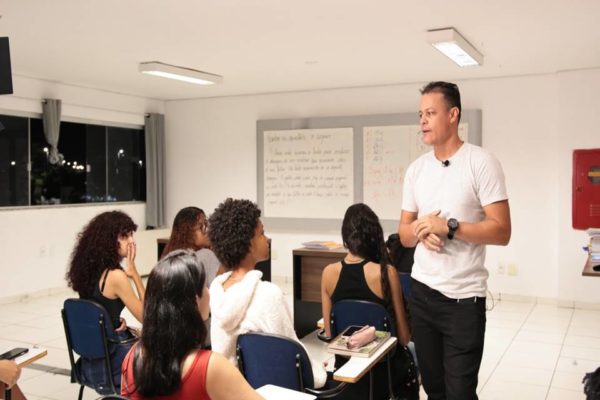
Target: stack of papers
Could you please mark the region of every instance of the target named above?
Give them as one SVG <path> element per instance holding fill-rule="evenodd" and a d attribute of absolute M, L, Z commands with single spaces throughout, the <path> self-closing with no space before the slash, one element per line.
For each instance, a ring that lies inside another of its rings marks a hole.
<path fill-rule="evenodd" d="M 342 244 L 337 243 L 332 241 L 309 241 L 311 242 L 306 242 L 302 243 L 303 246 L 309 249 L 322 250 L 330 250 L 340 248 L 342 247 Z"/>

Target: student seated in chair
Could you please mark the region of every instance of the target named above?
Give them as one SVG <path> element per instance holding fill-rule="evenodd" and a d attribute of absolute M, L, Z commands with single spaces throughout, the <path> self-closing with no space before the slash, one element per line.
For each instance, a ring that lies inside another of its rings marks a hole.
<path fill-rule="evenodd" d="M 244 379 L 239 370 L 221 355 L 201 348 L 206 336 L 206 328 L 202 321 L 209 315 L 209 296 L 205 284 L 205 274 L 193 252 L 184 250 L 177 250 L 165 256 L 153 269 L 148 280 L 146 297 L 144 305 L 144 328 L 139 342 L 130 351 L 123 362 L 121 394 L 132 400 L 140 400 L 158 398 L 165 400 L 174 399 L 183 400 L 194 399 L 199 400 L 262 399 Z"/>
<path fill-rule="evenodd" d="M 70 266 L 66 276 L 69 286 L 78 293 L 81 298 L 97 302 L 107 310 L 113 326 L 116 330 L 116 339 L 121 340 L 131 338 L 133 334 L 128 330 L 126 322 L 119 317 L 125 306 L 138 321 L 142 321 L 142 304 L 144 296 L 144 286 L 135 264 L 136 248 L 133 233 L 138 227 L 128 215 L 120 211 L 110 211 L 99 214 L 87 224 L 79 235 L 71 257 Z M 91 360 L 81 359 L 78 363 L 83 381 L 88 382 L 92 386 L 98 385 L 104 378 L 104 366 Z M 120 370 L 123 359 L 132 344 L 111 344 L 109 348 L 114 382 L 117 387 L 120 383 Z M 137 293 L 132 289 L 129 279 L 133 280 Z M 121 268 L 121 261 L 126 260 L 126 268 Z"/>
<path fill-rule="evenodd" d="M 341 230 L 344 246 L 349 250 L 343 261 L 328 265 L 323 271 L 321 290 L 323 316 L 326 335 L 331 337 L 330 324 L 330 316 L 333 303 L 346 299 L 365 300 L 381 304 L 388 309 L 393 318 L 400 345 L 391 360 L 393 389 L 396 396 L 405 399 L 418 399 L 418 387 L 410 353 L 405 347 L 410 339 L 410 331 L 406 318 L 400 285 L 396 269 L 389 265 L 389 260 L 382 229 L 378 217 L 367 205 L 361 203 L 350 206 L 346 211 Z M 378 366 L 374 370 L 375 376 L 374 399 L 386 399 L 390 396 L 387 391 L 388 385 L 376 381 L 380 379 L 386 379 L 387 370 Z M 368 376 L 344 392 L 344 398 L 362 399 L 367 398 Z M 336 368 L 346 361 L 336 356 Z"/>
<path fill-rule="evenodd" d="M 237 365 L 236 356 L 236 343 L 238 335 L 252 331 L 280 335 L 298 341 L 294 328 L 290 310 L 280 288 L 273 283 L 261 281 L 262 273 L 254 269 L 257 263 L 268 258 L 269 246 L 260 217 L 261 211 L 255 204 L 248 200 L 236 200 L 229 198 L 218 206 L 209 219 L 209 237 L 214 251 L 227 272 L 216 277 L 210 288 L 212 317 L 211 328 L 212 349 L 222 354 Z M 317 362 L 311 362 L 314 376 L 314 388 L 320 388 L 325 384 L 327 377 L 324 366 Z"/>
<path fill-rule="evenodd" d="M 0 360 L 0 399 L 4 399 L 6 389 L 11 389 L 11 400 L 26 400 L 24 395 L 16 383 L 19 378 L 21 373 L 21 369 L 14 361 L 10 360 Z"/>
<path fill-rule="evenodd" d="M 210 250 L 210 242 L 207 235 L 208 219 L 203 210 L 197 207 L 190 206 L 182 209 L 175 216 L 172 227 L 170 238 L 161 255 L 161 259 L 174 250 L 185 249 L 190 249 L 195 251 L 198 258 L 205 270 L 206 275 L 207 287 L 209 287 L 217 273 L 220 263 L 212 250 Z"/>
<path fill-rule="evenodd" d="M 162 253 L 161 259 L 174 250 L 185 249 L 189 249 L 194 250 L 200 266 L 206 273 L 206 284 L 207 289 L 219 272 L 220 263 L 213 251 L 209 248 L 210 244 L 207 233 L 208 219 L 203 210 L 197 207 L 190 206 L 182 209 L 177 213 L 174 219 L 169 240 Z M 210 318 L 205 321 L 208 333 L 206 341 L 205 347 L 209 348 L 211 344 L 210 337 Z"/>

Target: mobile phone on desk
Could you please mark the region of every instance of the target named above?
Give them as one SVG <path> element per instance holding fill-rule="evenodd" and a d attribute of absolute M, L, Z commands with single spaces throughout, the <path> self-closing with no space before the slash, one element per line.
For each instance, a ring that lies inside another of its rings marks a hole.
<path fill-rule="evenodd" d="M 15 348 L 13 349 L 8 351 L 0 355 L 0 360 L 12 360 L 28 352 L 29 348 Z"/>

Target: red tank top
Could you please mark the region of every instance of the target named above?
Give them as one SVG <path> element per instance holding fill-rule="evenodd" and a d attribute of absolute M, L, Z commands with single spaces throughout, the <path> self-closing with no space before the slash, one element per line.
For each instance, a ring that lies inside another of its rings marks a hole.
<path fill-rule="evenodd" d="M 212 352 L 208 350 L 199 350 L 196 354 L 195 358 L 190 368 L 182 378 L 181 385 L 177 391 L 170 395 L 166 396 L 152 397 L 152 400 L 210 400 L 206 388 L 206 379 L 208 363 Z M 125 396 L 132 400 L 142 400 L 149 399 L 138 393 L 135 385 L 133 373 L 133 356 L 136 346 L 133 346 L 127 355 L 123 363 L 121 389 L 121 395 Z"/>

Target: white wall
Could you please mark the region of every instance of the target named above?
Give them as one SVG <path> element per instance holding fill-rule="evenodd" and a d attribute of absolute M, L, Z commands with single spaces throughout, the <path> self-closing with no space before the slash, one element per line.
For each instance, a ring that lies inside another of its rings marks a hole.
<path fill-rule="evenodd" d="M 573 230 L 571 226 L 572 162 L 572 153 L 574 149 L 600 148 L 600 101 L 598 97 L 600 90 L 600 70 L 588 70 L 579 72 L 569 72 L 561 74 L 558 80 L 560 113 L 558 150 L 555 162 L 557 166 L 558 186 L 557 200 L 558 206 L 558 240 L 556 244 L 558 251 L 558 297 L 562 300 L 572 300 L 588 303 L 600 302 L 600 279 L 593 277 L 584 277 L 580 275 L 585 259 L 585 253 L 580 248 L 588 243 L 588 236 L 583 232 Z"/>
<path fill-rule="evenodd" d="M 66 287 L 64 276 L 76 235 L 87 222 L 95 215 L 106 210 L 119 209 L 127 212 L 141 228 L 145 227 L 145 205 L 141 203 L 127 204 L 63 207 L 40 207 L 16 209 L 0 209 L 0 250 L 1 258 L 0 301 L 6 301 L 25 294 L 45 293 L 50 289 Z M 14 95 L 0 96 L 0 113 L 30 113 L 41 114 L 41 98 L 57 98 L 63 101 L 63 119 L 73 119 L 110 124 L 144 125 L 144 113 L 151 112 L 164 113 L 164 102 L 43 81 L 15 76 L 13 82 L 15 91 Z"/>
<path fill-rule="evenodd" d="M 598 134 L 593 132 L 600 115 L 594 95 L 600 88 L 600 69 L 592 71 L 458 82 L 463 94 L 463 108 L 483 110 L 483 145 L 494 153 L 504 165 L 512 210 L 513 232 L 511 243 L 506 247 L 488 247 L 487 265 L 491 273 L 489 284 L 492 291 L 512 294 L 593 302 L 600 302 L 600 293 L 593 288 L 598 282 L 580 277 L 584 256 L 579 250 L 584 243 L 584 235 L 570 230 L 570 150 L 575 147 L 599 147 Z M 256 199 L 256 121 L 262 119 L 416 112 L 419 97 L 418 89 L 421 84 L 234 97 L 167 102 L 167 216 L 170 221 L 180 207 L 196 204 L 210 213 L 218 203 L 228 196 Z M 310 239 L 340 239 L 338 232 L 314 232 L 308 227 L 302 232 L 270 231 L 267 225 L 267 232 L 273 239 L 273 274 L 291 277 L 291 249 L 298 247 L 302 241 Z M 517 266 L 517 276 L 497 275 L 498 264 Z"/>

